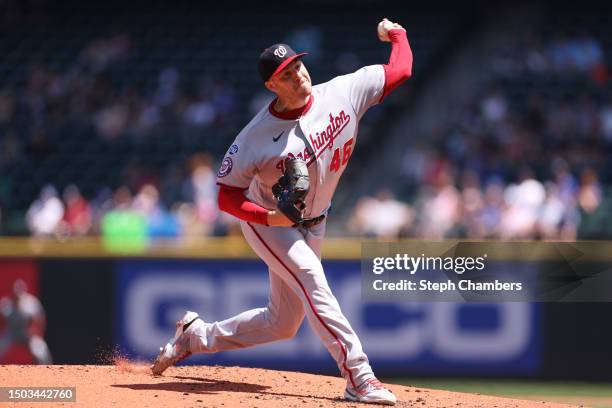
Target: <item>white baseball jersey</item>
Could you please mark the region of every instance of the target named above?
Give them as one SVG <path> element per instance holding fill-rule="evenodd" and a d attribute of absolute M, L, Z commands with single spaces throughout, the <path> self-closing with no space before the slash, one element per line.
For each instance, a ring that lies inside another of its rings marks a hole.
<path fill-rule="evenodd" d="M 309 164 L 310 190 L 306 198 L 305 218 L 318 217 L 329 208 L 333 194 L 355 146 L 359 121 L 367 109 L 379 102 L 383 94 L 385 79 L 383 65 L 372 65 L 360 69 L 354 73 L 337 77 L 328 82 L 314 86 L 312 91 L 313 99 L 311 107 L 298 119 L 282 119 L 272 114 L 267 107 L 261 110 L 239 134 L 227 152 L 217 175 L 218 184 L 248 189 L 247 198 L 267 209 L 276 209 L 272 187 L 283 173 L 285 160 L 293 156 L 301 157 Z"/>

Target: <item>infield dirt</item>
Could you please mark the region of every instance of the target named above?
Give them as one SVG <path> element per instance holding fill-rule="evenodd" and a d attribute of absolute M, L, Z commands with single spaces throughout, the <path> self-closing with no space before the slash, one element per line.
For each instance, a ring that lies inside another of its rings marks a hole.
<path fill-rule="evenodd" d="M 160 377 L 152 376 L 147 365 L 122 360 L 113 365 L 34 366 L 12 365 L 0 366 L 0 387 L 76 387 L 76 402 L 54 403 L 29 402 L 12 403 L 0 402 L 0 407 L 24 408 L 30 406 L 40 408 L 54 406 L 98 408 L 105 407 L 153 407 L 157 408 L 192 407 L 220 408 L 241 407 L 278 407 L 282 408 L 299 407 L 373 407 L 370 405 L 346 402 L 341 399 L 345 381 L 341 378 L 301 373 L 237 367 L 205 366 L 193 366 L 171 367 Z M 388 385 L 398 398 L 398 407 L 445 407 L 464 408 L 539 407 L 546 408 L 571 406 L 541 401 L 529 401 L 418 388 L 400 385 Z"/>

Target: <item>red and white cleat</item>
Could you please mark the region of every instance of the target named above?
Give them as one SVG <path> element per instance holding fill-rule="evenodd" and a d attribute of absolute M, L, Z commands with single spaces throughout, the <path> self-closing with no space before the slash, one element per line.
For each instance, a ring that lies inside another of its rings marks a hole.
<path fill-rule="evenodd" d="M 350 384 L 345 388 L 344 398 L 349 401 L 385 405 L 395 405 L 397 399 L 391 392 L 384 387 L 380 381 L 375 378 L 372 378 L 365 381 L 356 389 Z"/>

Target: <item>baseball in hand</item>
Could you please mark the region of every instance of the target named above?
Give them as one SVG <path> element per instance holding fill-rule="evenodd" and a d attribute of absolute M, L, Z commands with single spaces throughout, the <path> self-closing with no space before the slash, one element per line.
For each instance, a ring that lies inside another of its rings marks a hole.
<path fill-rule="evenodd" d="M 404 28 L 400 25 L 396 23 L 390 22 L 387 18 L 383 18 L 383 20 L 378 24 L 377 28 L 377 32 L 379 40 L 385 42 L 390 42 L 390 40 L 388 34 L 389 30 L 390 30 L 398 28 L 402 29 Z"/>

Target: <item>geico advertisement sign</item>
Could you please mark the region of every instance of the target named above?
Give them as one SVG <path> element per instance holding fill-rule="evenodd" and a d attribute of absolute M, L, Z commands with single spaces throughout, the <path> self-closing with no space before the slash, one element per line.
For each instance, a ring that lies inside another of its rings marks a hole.
<path fill-rule="evenodd" d="M 533 366 L 537 342 L 534 305 L 515 302 L 492 304 L 472 304 L 444 302 L 375 304 L 364 303 L 361 298 L 361 282 L 358 263 L 343 264 L 336 261 L 334 269 L 328 268 L 328 280 L 345 314 L 359 335 L 370 358 L 377 361 L 418 362 L 428 365 L 443 366 L 454 363 L 477 364 L 498 364 L 522 359 Z M 267 302 L 268 284 L 266 267 L 252 262 L 217 265 L 181 263 L 173 264 L 166 267 L 143 261 L 126 263 L 118 272 L 117 342 L 129 354 L 149 358 L 155 355 L 159 349 L 175 333 L 174 323 L 186 309 L 197 311 L 207 321 L 221 320 L 248 309 L 265 306 Z M 237 350 L 213 356 L 203 354 L 199 360 L 215 358 L 215 363 L 227 359 L 259 360 L 270 359 L 290 361 L 306 357 L 310 359 L 328 359 L 327 351 L 309 328 L 305 318 L 303 326 L 294 339 L 243 350 Z"/>

